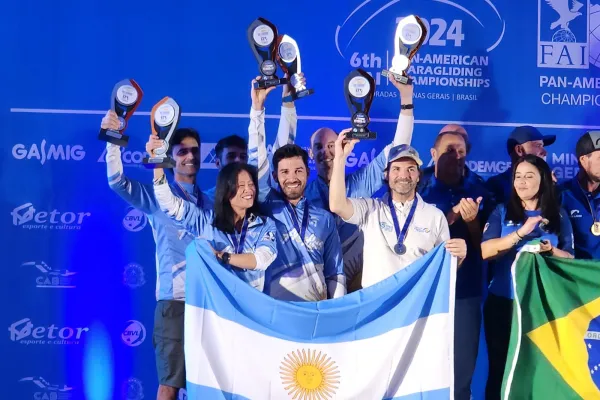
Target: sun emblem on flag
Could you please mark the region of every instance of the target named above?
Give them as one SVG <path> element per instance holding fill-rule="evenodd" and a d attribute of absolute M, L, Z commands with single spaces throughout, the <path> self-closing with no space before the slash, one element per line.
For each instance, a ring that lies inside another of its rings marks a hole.
<path fill-rule="evenodd" d="M 280 368 L 280 375 L 285 389 L 293 399 L 302 400 L 308 400 L 329 399 L 333 397 L 339 387 L 340 379 L 339 371 L 335 362 L 325 354 L 319 351 L 302 349 L 290 353 L 285 357 Z"/>

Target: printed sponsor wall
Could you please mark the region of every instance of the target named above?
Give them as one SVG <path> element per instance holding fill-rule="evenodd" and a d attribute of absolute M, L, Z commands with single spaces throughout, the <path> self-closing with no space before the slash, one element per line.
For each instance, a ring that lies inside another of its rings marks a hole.
<path fill-rule="evenodd" d="M 220 3 L 188 2 L 174 4 L 152 1 L 72 3 L 13 2 L 6 5 L 0 24 L 5 60 L 0 67 L 5 83 L 0 108 L 5 123 L 2 130 L 1 187 L 3 278 L 0 348 L 5 360 L 1 373 L 7 399 L 119 399 L 136 400 L 154 398 L 157 387 L 152 336 L 156 273 L 152 233 L 145 216 L 122 201 L 107 187 L 104 143 L 96 140 L 100 121 L 110 103 L 110 93 L 116 81 L 133 77 L 144 90 L 143 102 L 127 128 L 131 139 L 121 156 L 127 176 L 149 182 L 152 174 L 141 165 L 149 129 L 149 109 L 164 96 L 175 97 L 183 111 L 181 126 L 196 126 L 203 138 L 201 188 L 213 187 L 216 175 L 214 146 L 220 137 L 234 133 L 247 136 L 250 80 L 259 72 L 247 41 L 246 29 L 257 16 L 264 16 L 297 41 L 309 86 L 316 94 L 298 101 L 298 144 L 308 147 L 310 134 L 323 125 L 339 130 L 349 126 L 350 114 L 343 95 L 343 79 L 354 68 L 364 68 L 378 82 L 369 127 L 378 133 L 377 141 L 362 141 L 348 161 L 349 171 L 366 165 L 392 139 L 399 110 L 399 94 L 382 74 L 393 58 L 393 36 L 398 18 L 414 13 L 422 17 L 430 31 L 409 72 L 415 79 L 415 125 L 413 144 L 430 165 L 429 150 L 440 127 L 453 121 L 465 125 L 474 145 L 467 165 L 485 179 L 510 167 L 505 142 L 513 126 L 533 124 L 545 133 L 558 135 L 557 143 L 548 148 L 548 159 L 560 180 L 573 177 L 578 169 L 573 147 L 577 138 L 588 129 L 600 129 L 598 117 L 600 74 L 600 4 L 582 0 L 573 2 L 498 0 L 363 0 L 320 2 L 309 0 L 303 2 L 281 1 L 265 9 L 252 2 Z M 266 104 L 268 141 L 272 144 L 277 130 L 281 90 L 272 92 Z"/>

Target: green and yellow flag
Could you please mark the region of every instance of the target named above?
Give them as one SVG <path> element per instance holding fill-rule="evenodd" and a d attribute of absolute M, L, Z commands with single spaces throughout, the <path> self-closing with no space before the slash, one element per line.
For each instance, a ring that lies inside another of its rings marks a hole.
<path fill-rule="evenodd" d="M 573 260 L 542 256 L 534 253 L 522 252 L 513 265 L 513 285 L 515 291 L 512 330 L 502 393 L 503 400 L 541 399 L 562 400 L 571 399 L 600 400 L 600 261 Z"/>

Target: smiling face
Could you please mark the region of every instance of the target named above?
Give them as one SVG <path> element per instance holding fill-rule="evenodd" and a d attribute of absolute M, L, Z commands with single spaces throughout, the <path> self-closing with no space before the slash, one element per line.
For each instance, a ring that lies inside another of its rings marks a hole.
<path fill-rule="evenodd" d="M 541 176 L 536 166 L 527 162 L 521 162 L 517 167 L 513 184 L 516 192 L 520 199 L 524 201 L 535 199 L 537 198 L 540 188 Z"/>
<path fill-rule="evenodd" d="M 407 196 L 414 192 L 419 181 L 419 171 L 417 163 L 412 158 L 401 158 L 391 163 L 385 174 L 389 187 L 392 192 L 402 196 Z"/>
<path fill-rule="evenodd" d="M 296 157 L 285 158 L 280 160 L 277 167 L 276 178 L 283 193 L 288 200 L 298 200 L 303 196 L 307 181 L 308 173 L 306 166 L 301 156 L 294 156 Z"/>
<path fill-rule="evenodd" d="M 200 150 L 198 141 L 191 137 L 186 137 L 178 144 L 173 146 L 172 151 L 173 159 L 175 163 L 174 173 L 177 175 L 190 176 L 195 176 L 199 170 L 200 164 Z"/>
<path fill-rule="evenodd" d="M 243 209 L 245 210 L 251 208 L 254 203 L 254 201 L 256 194 L 256 188 L 251 176 L 247 171 L 243 170 L 238 174 L 237 181 L 237 190 L 234 196 L 230 200 L 231 205 L 233 209 Z"/>
<path fill-rule="evenodd" d="M 332 169 L 332 165 L 335 153 L 335 142 L 338 136 L 332 129 L 326 128 L 321 128 L 315 132 L 311 138 L 311 143 L 310 156 L 314 159 L 317 173 L 320 177 L 328 182 L 331 178 Z"/>

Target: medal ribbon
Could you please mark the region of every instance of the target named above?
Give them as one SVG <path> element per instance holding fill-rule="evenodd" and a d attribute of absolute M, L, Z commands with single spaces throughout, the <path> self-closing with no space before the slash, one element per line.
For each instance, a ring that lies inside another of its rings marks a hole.
<path fill-rule="evenodd" d="M 308 200 L 305 200 L 303 215 L 302 225 L 300 228 L 298 217 L 295 210 L 290 203 L 286 199 L 285 203 L 287 209 L 291 216 L 292 221 L 295 228 L 299 234 L 303 243 L 304 241 L 305 235 L 308 224 L 309 211 L 308 208 Z"/>
<path fill-rule="evenodd" d="M 399 222 L 396 214 L 396 210 L 392 200 L 391 192 L 388 196 L 388 206 L 389 206 L 393 221 L 398 244 L 403 244 L 405 239 L 408 228 L 414 216 L 414 215 L 418 201 L 418 199 L 415 195 L 415 197 L 407 218 L 400 232 Z"/>
<path fill-rule="evenodd" d="M 196 197 L 196 204 L 199 208 L 203 208 L 203 200 L 201 194 L 196 185 L 194 185 L 193 195 Z M 182 186 L 179 182 L 175 182 L 176 184 L 177 191 L 179 192 L 180 196 L 186 198 L 188 201 L 193 202 L 192 198 L 190 196 L 187 192 Z"/>
<path fill-rule="evenodd" d="M 234 245 L 234 250 L 235 254 L 242 254 L 245 241 L 246 235 L 248 228 L 248 218 L 245 217 L 243 223 L 241 231 L 239 243 L 237 237 L 237 232 L 234 232 L 234 234 L 230 236 L 231 240 Z"/>

